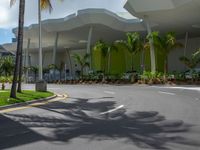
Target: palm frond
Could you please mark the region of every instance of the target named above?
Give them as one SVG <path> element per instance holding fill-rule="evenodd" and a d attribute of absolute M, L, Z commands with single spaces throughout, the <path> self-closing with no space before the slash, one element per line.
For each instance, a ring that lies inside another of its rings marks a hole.
<path fill-rule="evenodd" d="M 41 0 L 40 3 L 41 9 L 49 9 L 49 12 L 51 12 L 53 8 L 50 0 Z"/>
<path fill-rule="evenodd" d="M 10 7 L 12 7 L 16 2 L 16 0 L 10 0 Z"/>

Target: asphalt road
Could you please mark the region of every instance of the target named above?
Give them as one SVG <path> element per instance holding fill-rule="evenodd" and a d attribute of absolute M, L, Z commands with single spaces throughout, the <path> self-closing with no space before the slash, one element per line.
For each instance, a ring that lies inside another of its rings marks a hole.
<path fill-rule="evenodd" d="M 0 149 L 25 150 L 114 150 L 141 150 L 145 149 L 150 150 L 160 149 L 169 150 L 200 150 L 200 91 L 198 87 L 196 89 L 186 88 L 170 88 L 160 87 L 138 86 L 132 86 L 90 85 L 49 85 L 48 88 L 58 94 L 68 94 L 68 98 L 47 104 L 5 113 L 0 115 Z M 33 85 L 24 85 L 24 88 L 29 89 L 33 88 Z"/>

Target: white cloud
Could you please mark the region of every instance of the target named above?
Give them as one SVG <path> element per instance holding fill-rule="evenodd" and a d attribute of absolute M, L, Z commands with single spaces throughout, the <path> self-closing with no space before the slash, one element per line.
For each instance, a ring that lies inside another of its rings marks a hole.
<path fill-rule="evenodd" d="M 123 1 L 125 0 L 65 0 L 62 2 L 57 1 L 59 0 L 50 0 L 52 1 L 53 9 L 52 13 L 50 15 L 48 11 L 44 11 L 42 14 L 42 18 L 44 19 L 53 18 L 59 18 L 64 17 L 70 14 L 75 12 L 80 9 L 93 8 L 104 8 L 114 12 L 123 12 L 127 11 L 123 9 Z M 11 9 L 10 6 L 10 0 L 0 0 L 0 8 L 1 12 L 0 17 L 0 28 L 12 28 L 17 26 L 18 20 L 18 1 L 20 0 L 17 0 L 17 2 Z M 25 21 L 25 26 L 29 25 L 33 23 L 37 23 L 37 0 L 26 0 Z"/>

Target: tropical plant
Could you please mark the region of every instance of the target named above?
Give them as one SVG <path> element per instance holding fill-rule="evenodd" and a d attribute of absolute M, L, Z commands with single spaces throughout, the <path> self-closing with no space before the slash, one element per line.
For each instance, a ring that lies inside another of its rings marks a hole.
<path fill-rule="evenodd" d="M 20 62 L 22 62 L 22 57 L 23 41 L 23 36 L 24 20 L 25 4 L 25 0 L 20 0 L 19 5 L 19 16 L 18 29 L 17 48 L 15 64 L 14 71 L 13 79 L 12 84 L 10 95 L 11 98 L 16 98 L 16 93 L 17 81 L 19 73 L 19 68 L 22 67 Z M 10 1 L 11 7 L 15 2 L 16 0 L 12 0 Z M 21 91 L 21 82 L 19 86 L 18 84 L 18 89 L 20 93 Z"/>
<path fill-rule="evenodd" d="M 128 33 L 126 34 L 127 38 L 127 40 L 125 41 L 121 40 L 123 41 L 115 41 L 119 44 L 125 47 L 131 54 L 131 70 L 134 71 L 134 55 L 138 52 L 142 51 L 144 49 L 143 42 L 143 41 L 139 33 L 135 32 L 133 33 Z"/>
<path fill-rule="evenodd" d="M 108 47 L 108 74 L 110 74 L 111 62 L 111 55 L 113 51 L 118 51 L 117 43 L 115 42 L 112 43 L 107 45 Z"/>
<path fill-rule="evenodd" d="M 84 54 L 86 55 L 82 56 L 78 54 L 73 54 L 72 57 L 74 58 L 75 62 L 79 64 L 81 68 L 81 73 L 80 71 L 81 75 L 81 78 L 83 78 L 83 72 L 85 67 L 89 67 L 90 63 L 89 65 L 88 58 L 91 56 L 88 54 Z"/>
<path fill-rule="evenodd" d="M 102 40 L 98 40 L 100 41 L 97 41 L 94 47 L 94 50 L 98 50 L 97 49 L 101 51 L 101 56 L 102 56 L 104 61 L 103 62 L 103 69 L 102 70 L 105 75 L 106 69 L 106 58 L 108 54 L 108 45 Z"/>
<path fill-rule="evenodd" d="M 37 79 L 37 75 L 39 68 L 36 66 L 30 66 L 29 69 L 34 75 L 34 80 L 36 83 Z"/>
<path fill-rule="evenodd" d="M 103 62 L 103 72 L 105 75 L 106 71 L 106 63 L 107 65 L 107 70 L 108 74 L 110 73 L 111 63 L 111 55 L 113 51 L 118 51 L 117 44 L 118 43 L 114 42 L 110 44 L 107 43 L 101 40 L 99 40 L 95 45 L 94 49 L 100 49 L 101 51 L 101 56 L 102 56 L 104 61 Z"/>
<path fill-rule="evenodd" d="M 7 56 L 5 57 L 1 57 L 0 60 L 0 75 L 5 75 L 7 77 L 12 75 L 13 74 L 14 66 L 14 58 L 11 56 Z"/>
<path fill-rule="evenodd" d="M 48 70 L 54 69 L 52 70 L 54 70 L 53 74 L 54 72 L 54 80 L 55 78 L 55 70 L 58 70 L 59 72 L 59 76 L 60 74 L 59 79 L 61 82 L 62 73 L 65 67 L 65 63 L 62 61 L 61 61 L 59 66 L 55 65 L 56 64 L 51 64 L 48 66 Z"/>
<path fill-rule="evenodd" d="M 179 59 L 183 64 L 184 62 L 184 66 L 185 65 L 192 71 L 200 62 L 200 49 L 197 50 L 197 51 L 192 54 L 191 58 L 189 58 L 185 56 L 180 57 Z"/>
<path fill-rule="evenodd" d="M 171 51 L 177 49 L 175 48 L 180 48 L 184 46 L 179 42 L 177 41 L 176 37 L 175 32 L 169 32 L 164 35 L 165 36 L 160 36 L 159 32 L 155 32 L 157 31 L 153 32 L 149 35 L 148 36 L 147 38 L 149 39 L 151 37 L 153 40 L 154 47 L 161 52 L 164 57 L 164 64 L 163 69 L 164 67 L 163 71 L 164 69 L 164 74 L 165 76 L 168 71 L 168 57 Z"/>

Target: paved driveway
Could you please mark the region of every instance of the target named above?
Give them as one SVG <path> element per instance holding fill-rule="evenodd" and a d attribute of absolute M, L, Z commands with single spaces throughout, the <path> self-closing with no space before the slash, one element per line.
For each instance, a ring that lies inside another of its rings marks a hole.
<path fill-rule="evenodd" d="M 144 149 L 153 150 L 157 149 L 174 150 L 200 150 L 200 90 L 197 88 L 170 88 L 160 87 L 138 86 L 121 86 L 99 85 L 49 85 L 49 90 L 53 91 L 59 94 L 68 94 L 68 98 L 44 105 L 37 106 L 0 115 L 0 149 L 29 150 L 41 150 L 45 149 L 54 150 L 131 150 L 139 150 Z M 23 85 L 27 89 L 32 89 L 34 85 Z"/>

